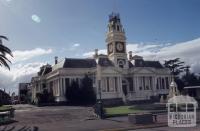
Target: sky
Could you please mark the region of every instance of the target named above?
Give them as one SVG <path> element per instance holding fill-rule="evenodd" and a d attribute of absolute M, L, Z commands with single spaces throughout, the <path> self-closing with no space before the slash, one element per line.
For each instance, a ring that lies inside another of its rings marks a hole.
<path fill-rule="evenodd" d="M 191 70 L 196 73 L 200 73 L 200 14 L 200 0 L 0 0 L 0 35 L 6 35 L 10 40 L 3 43 L 13 51 L 14 58 L 9 58 L 12 60 L 11 71 L 9 71 L 4 68 L 0 68 L 0 88 L 4 88 L 8 91 L 13 91 L 17 92 L 19 82 L 29 82 L 31 77 L 36 75 L 39 70 L 39 67 L 46 63 L 53 64 L 55 55 L 56 57 L 57 55 L 60 61 L 66 57 L 81 58 L 91 57 L 95 48 L 99 49 L 101 53 L 106 53 L 106 45 L 105 41 L 108 21 L 108 15 L 114 12 L 119 13 L 127 38 L 128 51 L 131 50 L 135 54 L 140 55 L 149 60 L 160 60 L 161 62 L 168 59 L 179 57 L 189 65 L 191 66 Z"/>

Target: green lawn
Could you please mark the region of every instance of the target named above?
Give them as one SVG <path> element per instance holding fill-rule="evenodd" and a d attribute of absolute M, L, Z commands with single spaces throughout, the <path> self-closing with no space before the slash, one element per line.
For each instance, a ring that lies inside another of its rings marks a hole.
<path fill-rule="evenodd" d="M 2 105 L 4 106 L 0 106 L 0 111 L 2 111 L 7 110 L 12 108 L 12 106 L 10 106 L 4 105 L 6 106 Z"/>
<path fill-rule="evenodd" d="M 144 112 L 143 111 L 145 110 L 142 110 L 135 108 L 132 106 L 119 106 L 117 107 L 105 108 L 106 114 L 107 116 L 116 115 L 126 115 L 130 113 Z"/>

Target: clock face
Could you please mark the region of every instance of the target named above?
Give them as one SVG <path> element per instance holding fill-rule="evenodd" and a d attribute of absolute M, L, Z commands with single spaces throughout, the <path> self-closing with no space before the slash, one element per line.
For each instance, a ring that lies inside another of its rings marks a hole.
<path fill-rule="evenodd" d="M 111 44 L 110 43 L 108 47 L 109 53 L 112 53 L 113 51 L 113 45 Z"/>
<path fill-rule="evenodd" d="M 123 51 L 124 49 L 123 43 L 118 42 L 116 46 L 117 50 L 119 51 Z"/>

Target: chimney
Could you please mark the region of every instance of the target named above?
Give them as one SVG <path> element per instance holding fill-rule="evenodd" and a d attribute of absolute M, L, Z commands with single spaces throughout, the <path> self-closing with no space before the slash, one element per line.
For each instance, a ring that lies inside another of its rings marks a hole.
<path fill-rule="evenodd" d="M 97 58 L 98 54 L 98 49 L 95 49 L 94 59 L 95 58 Z"/>
<path fill-rule="evenodd" d="M 129 56 L 129 60 L 132 60 L 132 51 L 130 51 L 128 52 Z"/>
<path fill-rule="evenodd" d="M 58 58 L 59 57 L 55 56 L 55 64 L 59 63 L 58 62 Z"/>

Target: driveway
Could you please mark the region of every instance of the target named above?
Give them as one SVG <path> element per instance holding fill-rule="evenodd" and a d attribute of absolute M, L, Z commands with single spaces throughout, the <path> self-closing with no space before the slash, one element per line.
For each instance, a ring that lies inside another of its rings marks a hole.
<path fill-rule="evenodd" d="M 0 127 L 0 131 L 90 131 L 103 130 L 105 131 L 111 129 L 114 131 L 118 129 L 138 129 L 137 125 L 130 124 L 127 117 L 120 117 L 110 118 L 103 120 L 101 120 L 95 117 L 93 113 L 93 109 L 90 107 L 65 106 L 54 106 L 38 107 L 30 105 L 15 105 L 14 108 L 16 109 L 15 118 L 16 122 L 6 125 Z M 151 127 L 155 127 L 155 125 L 153 125 L 147 129 L 141 129 L 138 131 L 165 131 L 170 130 L 175 131 L 180 129 L 178 128 L 171 128 L 167 127 L 153 128 Z M 167 125 L 166 120 L 166 115 L 163 115 L 158 117 L 158 121 Z M 199 124 L 198 127 L 194 128 L 189 128 L 181 129 L 182 131 L 186 130 L 199 131 Z M 146 128 L 147 128 L 146 125 L 139 125 L 139 127 Z M 159 125 L 159 123 L 156 124 Z"/>
<path fill-rule="evenodd" d="M 11 123 L 13 124 L 5 125 L 0 127 L 0 131 L 31 131 L 35 130 L 36 131 L 68 131 L 66 130 L 73 131 L 87 131 L 91 130 L 91 131 L 110 128 L 116 127 L 114 128 L 120 128 L 125 126 L 129 126 L 129 124 L 121 122 L 119 122 L 108 120 L 100 120 L 94 116 L 93 112 L 91 107 L 87 107 L 65 106 L 54 106 L 38 107 L 30 105 L 15 105 L 14 108 L 16 108 L 15 119 L 17 122 Z"/>

